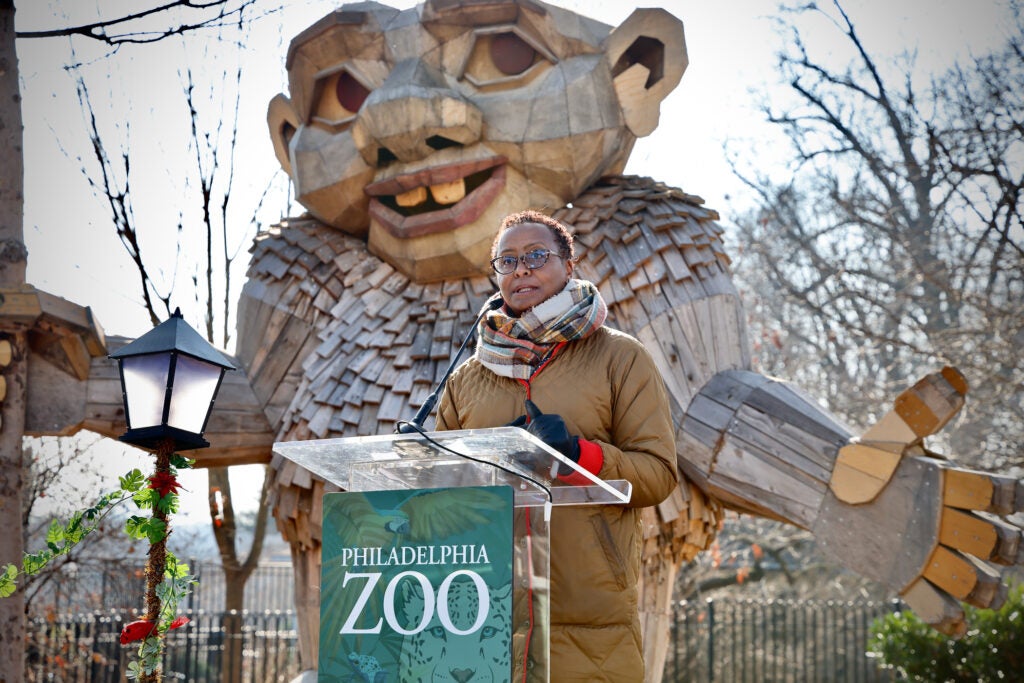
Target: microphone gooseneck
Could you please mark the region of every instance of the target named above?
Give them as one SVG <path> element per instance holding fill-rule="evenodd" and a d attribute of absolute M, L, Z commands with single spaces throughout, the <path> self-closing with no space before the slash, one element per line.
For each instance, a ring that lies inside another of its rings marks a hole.
<path fill-rule="evenodd" d="M 449 377 L 452 373 L 464 351 L 474 337 L 477 326 L 486 314 L 503 306 L 504 302 L 500 295 L 494 295 L 482 308 L 454 357 L 432 393 L 426 399 L 411 421 L 399 421 L 395 429 L 395 433 L 407 434 L 406 433 L 422 432 L 422 426 L 428 416 L 433 409 Z"/>

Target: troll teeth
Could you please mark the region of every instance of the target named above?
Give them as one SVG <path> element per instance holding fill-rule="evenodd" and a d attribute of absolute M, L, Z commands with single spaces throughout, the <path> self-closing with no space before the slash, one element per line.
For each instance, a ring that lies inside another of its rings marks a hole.
<path fill-rule="evenodd" d="M 465 196 L 466 192 L 464 179 L 460 178 L 451 182 L 438 184 L 430 186 L 430 191 L 435 201 L 440 204 L 446 205 L 455 203 L 459 201 Z"/>
<path fill-rule="evenodd" d="M 405 207 L 411 207 L 423 203 L 427 198 L 427 191 L 425 187 L 419 186 L 409 191 L 395 196 L 396 203 L 400 206 Z"/>

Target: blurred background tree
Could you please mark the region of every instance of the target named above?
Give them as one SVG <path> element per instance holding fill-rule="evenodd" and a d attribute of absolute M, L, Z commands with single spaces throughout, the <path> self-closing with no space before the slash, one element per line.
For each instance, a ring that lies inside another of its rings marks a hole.
<path fill-rule="evenodd" d="M 776 17 L 782 47 L 777 68 L 785 87 L 767 84 L 759 95 L 764 116 L 781 135 L 779 142 L 735 138 L 727 147 L 732 165 L 756 199 L 752 209 L 738 215 L 730 233 L 736 278 L 744 296 L 756 364 L 761 371 L 787 379 L 808 391 L 860 432 L 885 413 L 894 397 L 924 373 L 949 363 L 963 370 L 971 386 L 967 406 L 937 440 L 939 449 L 961 463 L 1021 477 L 1024 473 L 1024 232 L 1024 50 L 1024 23 L 1019 5 L 1012 3 L 1005 41 L 936 74 L 920 67 L 911 49 L 894 59 L 870 52 L 871 36 L 862 36 L 841 3 L 789 7 Z M 729 519 L 713 554 L 700 558 L 681 578 L 680 595 L 733 585 L 774 597 L 820 597 L 831 594 L 884 598 L 878 587 L 821 565 L 806 533 L 759 519 Z M 781 170 L 763 162 L 776 154 L 786 161 Z"/>
<path fill-rule="evenodd" d="M 734 167 L 757 197 L 757 207 L 737 219 L 736 241 L 743 247 L 736 269 L 749 295 L 752 332 L 761 364 L 767 372 L 793 379 L 860 429 L 880 417 L 893 397 L 925 371 L 950 363 L 964 371 L 971 388 L 967 407 L 945 433 L 943 449 L 962 463 L 1019 474 L 1022 463 L 1019 445 L 1024 439 L 1024 202 L 1024 97 L 1018 84 L 1024 81 L 1024 22 L 1018 5 L 1007 43 L 940 74 L 921 73 L 911 52 L 892 62 L 871 56 L 846 11 L 837 3 L 829 7 L 809 6 L 780 15 L 781 26 L 791 36 L 777 66 L 789 86 L 788 96 L 764 95 L 764 115 L 784 133 L 788 144 L 788 173 L 769 176 L 747 150 L 734 150 Z M 814 54 L 803 39 L 809 30 L 830 31 L 836 49 L 848 48 L 848 62 L 834 65 L 827 55 Z"/>
<path fill-rule="evenodd" d="M 904 680 L 927 682 L 939 681 L 956 682 L 988 682 L 1016 680 L 1024 669 L 1024 584 L 1015 587 L 1000 610 L 982 610 L 967 606 L 968 618 L 971 628 L 963 638 L 955 640 L 941 635 L 910 612 L 897 612 L 875 622 L 872 626 L 868 650 L 888 668 L 896 670 Z"/>

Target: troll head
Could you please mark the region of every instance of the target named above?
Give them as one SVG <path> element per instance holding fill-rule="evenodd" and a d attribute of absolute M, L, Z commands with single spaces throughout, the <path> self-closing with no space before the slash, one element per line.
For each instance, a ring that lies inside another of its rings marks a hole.
<path fill-rule="evenodd" d="M 422 282 L 485 272 L 490 244 L 503 215 L 525 208 L 554 209 L 571 201 L 600 176 L 622 172 L 637 137 L 647 135 L 657 126 L 661 101 L 679 83 L 687 62 L 682 22 L 661 9 L 639 9 L 616 28 L 534 0 L 430 0 L 404 12 L 371 2 L 342 6 L 293 39 L 287 57 L 290 97 L 279 95 L 269 104 L 268 121 L 277 158 L 293 181 L 298 201 L 321 221 L 367 240 L 369 250 L 415 280 Z"/>

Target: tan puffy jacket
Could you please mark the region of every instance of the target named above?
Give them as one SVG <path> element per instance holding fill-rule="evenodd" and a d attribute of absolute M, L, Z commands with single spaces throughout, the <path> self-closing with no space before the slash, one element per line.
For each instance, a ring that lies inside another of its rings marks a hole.
<path fill-rule="evenodd" d="M 678 483 L 670 408 L 663 381 L 652 359 L 637 339 L 604 326 L 585 339 L 570 342 L 530 380 L 530 397 L 543 412 L 561 414 L 570 432 L 599 445 L 604 456 L 599 476 L 605 479 L 628 479 L 633 485 L 632 502 L 627 506 L 606 505 L 555 508 L 551 523 L 551 682 L 556 683 L 605 681 L 619 683 L 644 680 L 637 588 L 641 553 L 641 507 L 654 505 L 665 499 Z M 527 389 L 520 381 L 495 375 L 473 358 L 458 368 L 449 381 L 438 406 L 437 430 L 499 427 L 524 414 Z"/>

